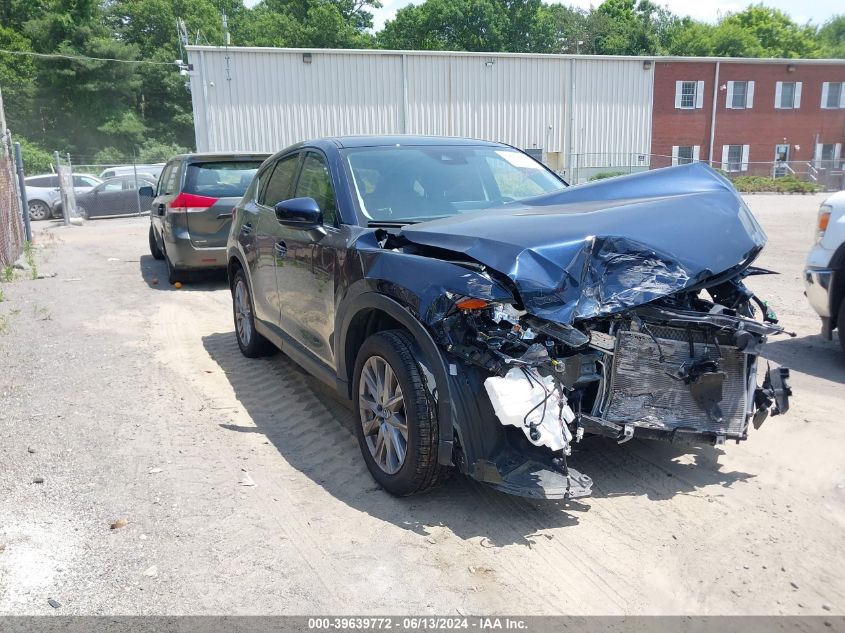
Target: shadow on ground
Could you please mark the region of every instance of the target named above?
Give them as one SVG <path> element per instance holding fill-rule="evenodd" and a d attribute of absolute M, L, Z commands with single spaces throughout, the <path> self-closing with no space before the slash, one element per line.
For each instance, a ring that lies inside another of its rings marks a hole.
<path fill-rule="evenodd" d="M 423 535 L 433 526 L 444 526 L 463 539 L 482 537 L 482 543 L 490 547 L 518 544 L 528 545 L 540 537 L 537 531 L 578 524 L 578 514 L 590 511 L 590 498 L 571 502 L 523 499 L 503 494 L 458 474 L 430 493 L 401 500 L 383 492 L 366 471 L 353 431 L 353 416 L 350 409 L 336 400 L 328 388 L 309 376 L 283 354 L 251 361 L 240 354 L 233 331 L 203 336 L 203 344 L 211 359 L 218 363 L 226 375 L 239 402 L 246 408 L 256 427 L 222 424 L 229 431 L 264 434 L 289 464 L 312 479 L 340 501 L 360 511 Z M 569 463 L 594 479 L 593 497 L 642 496 L 655 500 L 693 493 L 704 486 L 730 486 L 754 477 L 745 473 L 723 471 L 717 461 L 722 452 L 716 448 L 631 441 L 623 446 L 596 437 L 583 441 Z"/>
<path fill-rule="evenodd" d="M 180 280 L 183 285 L 179 290 L 169 283 L 166 263 L 162 260 L 156 260 L 151 255 L 147 254 L 141 256 L 139 260 L 140 273 L 145 283 L 152 289 L 166 291 L 206 291 L 223 289 L 227 287 L 227 275 L 225 269 L 190 273 L 185 275 L 185 279 Z"/>
<path fill-rule="evenodd" d="M 828 341 L 820 335 L 810 335 L 792 338 L 784 338 L 770 337 L 768 342 L 763 348 L 762 355 L 767 359 L 798 372 L 840 383 L 845 383 L 845 356 L 837 339 L 838 334 L 834 333 L 832 341 Z"/>

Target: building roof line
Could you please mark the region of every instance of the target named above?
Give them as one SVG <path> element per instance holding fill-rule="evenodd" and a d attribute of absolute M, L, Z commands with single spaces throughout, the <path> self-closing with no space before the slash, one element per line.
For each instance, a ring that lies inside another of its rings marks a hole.
<path fill-rule="evenodd" d="M 601 55 L 492 52 L 425 50 L 355 49 L 319 48 L 295 48 L 219 46 L 201 45 L 189 45 L 185 48 L 189 51 L 225 51 L 229 53 L 246 52 L 275 53 L 279 54 L 292 53 L 363 55 L 412 56 L 444 56 L 492 58 L 570 59 L 581 60 L 675 62 L 688 63 L 703 62 L 716 63 L 770 64 L 775 63 L 807 65 L 808 64 L 845 65 L 845 59 L 775 58 L 707 57 L 664 56 L 654 55 Z"/>

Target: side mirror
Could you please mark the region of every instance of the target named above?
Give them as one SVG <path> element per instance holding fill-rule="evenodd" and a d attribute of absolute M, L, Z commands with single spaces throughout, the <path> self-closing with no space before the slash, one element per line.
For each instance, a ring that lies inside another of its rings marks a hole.
<path fill-rule="evenodd" d="M 323 220 L 322 213 L 317 202 L 313 198 L 307 197 L 302 198 L 295 198 L 282 201 L 276 204 L 274 208 L 277 219 L 280 224 L 294 228 L 305 230 L 311 230 L 323 225 Z"/>
<path fill-rule="evenodd" d="M 154 192 L 153 187 L 149 186 L 143 186 L 138 189 L 138 195 L 142 197 L 150 197 L 150 198 L 154 197 Z"/>

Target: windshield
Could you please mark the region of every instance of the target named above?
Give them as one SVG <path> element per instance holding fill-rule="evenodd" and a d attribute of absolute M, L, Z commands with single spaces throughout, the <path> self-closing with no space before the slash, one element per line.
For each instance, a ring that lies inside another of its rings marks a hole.
<path fill-rule="evenodd" d="M 238 161 L 191 163 L 188 168 L 183 191 L 187 193 L 219 198 L 243 196 L 254 175 L 263 161 Z"/>
<path fill-rule="evenodd" d="M 345 152 L 360 210 L 366 222 L 409 222 L 426 220 L 500 206 L 506 203 L 561 190 L 567 185 L 534 159 L 516 150 L 498 147 L 446 146 L 384 147 L 353 149 Z"/>

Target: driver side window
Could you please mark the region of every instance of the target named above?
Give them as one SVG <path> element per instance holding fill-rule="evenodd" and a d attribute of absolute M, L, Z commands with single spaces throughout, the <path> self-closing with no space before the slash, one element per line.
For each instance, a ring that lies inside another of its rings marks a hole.
<path fill-rule="evenodd" d="M 309 151 L 304 160 L 300 176 L 297 183 L 295 198 L 310 197 L 316 201 L 322 211 L 324 224 L 330 226 L 337 226 L 337 210 L 335 196 L 328 168 L 322 156 Z"/>

